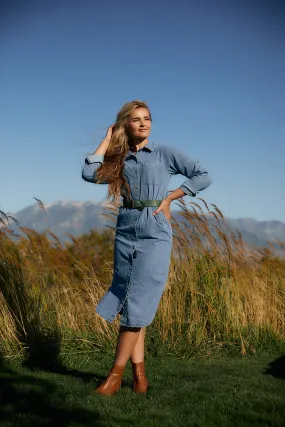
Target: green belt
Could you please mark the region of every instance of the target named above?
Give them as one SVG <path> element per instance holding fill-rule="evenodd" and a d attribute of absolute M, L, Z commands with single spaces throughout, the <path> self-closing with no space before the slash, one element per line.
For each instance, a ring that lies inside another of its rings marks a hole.
<path fill-rule="evenodd" d="M 142 210 L 145 207 L 154 206 L 156 207 L 160 205 L 163 199 L 159 200 L 136 200 L 132 199 L 128 200 L 127 199 L 123 199 L 123 207 L 130 208 L 137 208 Z"/>

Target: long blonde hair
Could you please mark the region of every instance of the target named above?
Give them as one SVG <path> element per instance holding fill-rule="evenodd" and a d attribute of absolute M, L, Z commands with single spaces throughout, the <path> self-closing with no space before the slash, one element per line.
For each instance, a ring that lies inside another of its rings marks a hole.
<path fill-rule="evenodd" d="M 130 189 L 126 179 L 123 175 L 124 161 L 125 158 L 130 149 L 130 138 L 127 127 L 128 116 L 137 108 L 145 108 L 148 110 L 151 122 L 152 120 L 149 108 L 145 102 L 138 100 L 134 100 L 123 105 L 117 116 L 111 139 L 110 140 L 109 145 L 104 157 L 104 162 L 98 169 L 96 173 L 96 179 L 108 181 L 108 190 L 107 199 L 112 198 L 111 202 L 118 203 L 121 195 L 121 191 L 126 195 L 123 189 L 126 189 L 129 197 L 131 197 Z"/>

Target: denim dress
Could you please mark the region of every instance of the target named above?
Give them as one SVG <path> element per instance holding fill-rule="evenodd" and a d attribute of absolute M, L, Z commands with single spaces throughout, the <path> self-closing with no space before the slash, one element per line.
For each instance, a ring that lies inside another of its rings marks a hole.
<path fill-rule="evenodd" d="M 120 325 L 135 327 L 142 327 L 151 324 L 155 315 L 168 278 L 172 243 L 172 228 L 169 221 L 162 211 L 155 215 L 152 214 L 158 207 L 145 207 L 141 210 L 137 209 L 130 209 L 120 206 L 117 218 L 114 245 L 114 269 L 112 283 L 96 307 L 96 312 L 110 323 L 120 313 Z M 199 162 L 192 159 L 178 149 L 149 141 L 144 147 L 135 153 L 129 151 L 125 158 L 123 173 L 130 187 L 132 199 L 138 200 L 163 199 L 168 196 L 168 184 L 172 175 L 181 174 L 187 178 L 179 188 L 187 195 L 193 196 L 210 185 L 211 179 L 207 171 Z M 86 157 L 82 172 L 82 179 L 96 184 L 96 171 L 103 162 L 104 156 L 93 154 Z M 122 185 L 121 192 L 122 197 L 127 196 L 126 188 Z M 105 180 L 102 184 L 109 184 Z"/>

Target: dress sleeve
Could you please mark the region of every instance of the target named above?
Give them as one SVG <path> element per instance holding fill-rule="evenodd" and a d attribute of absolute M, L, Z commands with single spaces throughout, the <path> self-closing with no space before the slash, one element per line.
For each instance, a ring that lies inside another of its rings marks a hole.
<path fill-rule="evenodd" d="M 167 159 L 166 161 L 170 175 L 180 174 L 188 178 L 185 180 L 179 188 L 186 194 L 190 196 L 194 197 L 201 191 L 207 188 L 212 182 L 212 180 L 207 171 L 201 164 L 198 160 L 195 160 L 191 158 L 177 149 L 172 147 L 167 147 Z"/>
<path fill-rule="evenodd" d="M 96 172 L 103 162 L 104 156 L 105 155 L 94 154 L 90 154 L 85 158 L 85 162 L 83 167 L 82 170 L 82 177 L 85 181 L 97 184 L 108 184 L 108 180 L 107 182 L 106 180 L 98 182 L 96 178 Z"/>

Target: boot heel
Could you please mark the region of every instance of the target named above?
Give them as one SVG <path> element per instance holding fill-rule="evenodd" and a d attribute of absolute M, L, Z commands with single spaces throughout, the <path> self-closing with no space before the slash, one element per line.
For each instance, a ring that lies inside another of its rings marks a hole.
<path fill-rule="evenodd" d="M 146 377 L 145 372 L 145 367 L 144 362 L 134 363 L 132 361 L 133 377 L 133 390 L 134 392 L 140 394 L 146 394 L 149 387 L 149 383 Z"/>

